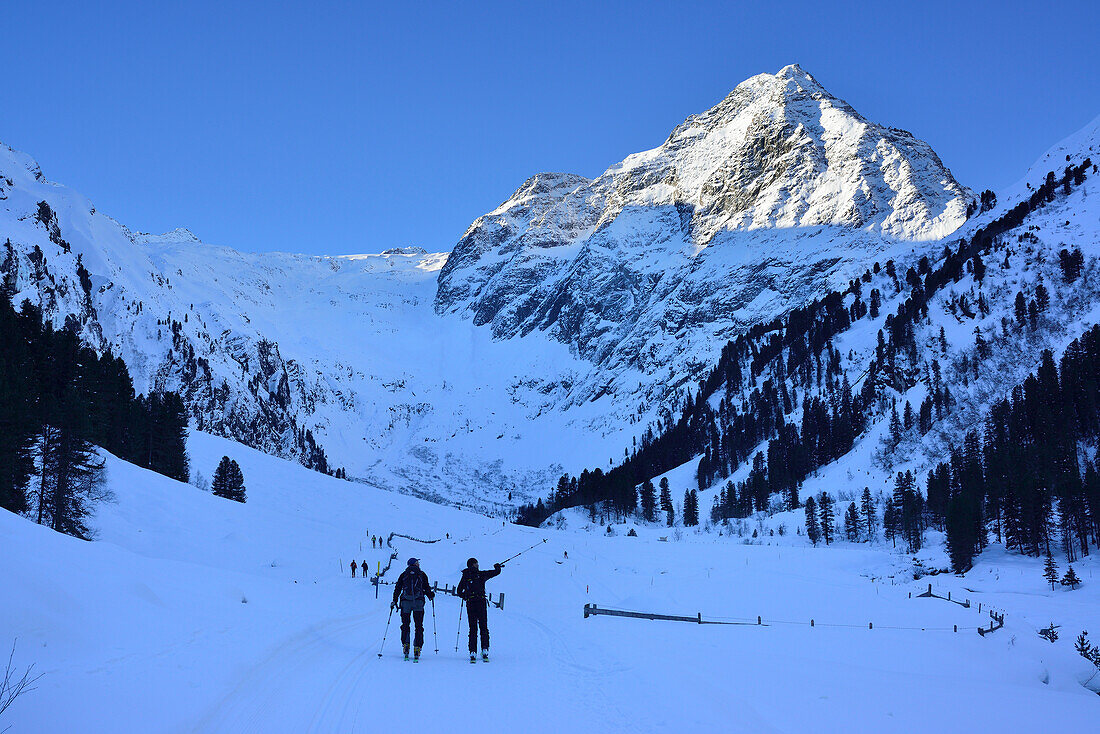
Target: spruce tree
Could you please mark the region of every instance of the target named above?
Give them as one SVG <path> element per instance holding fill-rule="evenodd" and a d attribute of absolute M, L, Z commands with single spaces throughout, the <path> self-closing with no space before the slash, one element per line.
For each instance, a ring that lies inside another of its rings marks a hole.
<path fill-rule="evenodd" d="M 684 506 L 683 504 L 684 526 L 698 526 L 698 504 L 697 491 L 694 489 L 685 490 Z"/>
<path fill-rule="evenodd" d="M 1048 549 L 1044 566 L 1043 576 L 1051 586 L 1051 589 L 1054 590 L 1055 586 L 1059 581 L 1057 565 L 1050 551 Z"/>
<path fill-rule="evenodd" d="M 859 540 L 860 524 L 860 516 L 853 501 L 847 509 L 845 515 L 845 529 L 847 538 L 851 542 L 856 542 Z"/>
<path fill-rule="evenodd" d="M 1075 590 L 1077 585 L 1081 583 L 1080 579 L 1076 575 L 1072 566 L 1069 566 L 1067 571 L 1060 583 L 1065 586 L 1069 586 L 1071 590 Z"/>
<path fill-rule="evenodd" d="M 869 487 L 866 486 L 861 496 L 861 514 L 863 518 L 864 526 L 864 531 L 868 540 L 874 540 L 877 523 L 877 515 L 874 501 L 870 492 Z"/>
<path fill-rule="evenodd" d="M 243 475 L 238 464 L 227 456 L 223 456 L 216 469 L 211 487 L 213 495 L 243 503 L 246 501 L 245 490 Z"/>
<path fill-rule="evenodd" d="M 887 498 L 884 509 L 883 518 L 883 525 L 884 535 L 887 540 L 891 541 L 893 547 L 896 547 L 897 525 L 897 513 L 892 499 Z"/>
<path fill-rule="evenodd" d="M 834 501 L 827 492 L 822 492 L 818 498 L 819 516 L 821 537 L 828 546 L 834 539 L 834 524 L 835 520 L 834 507 Z"/>
<path fill-rule="evenodd" d="M 660 481 L 660 505 L 666 516 L 666 522 L 667 526 L 672 527 L 675 521 L 675 511 L 671 495 L 669 483 L 667 477 L 663 477 Z"/>
<path fill-rule="evenodd" d="M 647 479 L 641 484 L 640 497 L 640 505 L 643 518 L 646 522 L 652 522 L 655 517 L 656 497 L 655 492 L 655 488 L 651 480 Z"/>
<path fill-rule="evenodd" d="M 806 500 L 804 504 L 805 512 L 805 522 L 807 537 L 815 547 L 820 538 L 820 533 L 817 516 L 817 506 L 814 497 L 810 496 Z"/>

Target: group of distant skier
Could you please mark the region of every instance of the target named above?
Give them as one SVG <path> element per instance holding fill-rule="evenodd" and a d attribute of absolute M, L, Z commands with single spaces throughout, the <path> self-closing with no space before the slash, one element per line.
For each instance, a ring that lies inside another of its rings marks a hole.
<path fill-rule="evenodd" d="M 401 620 L 401 642 L 405 659 L 409 661 L 410 643 L 410 621 L 414 627 L 412 646 L 413 660 L 418 662 L 424 643 L 424 620 L 426 600 L 434 601 L 435 593 L 426 574 L 419 566 L 419 558 L 409 558 L 405 569 L 396 580 L 390 610 L 399 609 Z M 469 627 L 468 643 L 470 662 L 475 663 L 477 659 L 479 632 L 481 658 L 484 663 L 489 661 L 488 603 L 485 582 L 501 573 L 503 564 L 495 563 L 492 571 L 480 571 L 477 558 L 469 558 L 455 593 L 466 604 Z"/>
<path fill-rule="evenodd" d="M 357 564 L 355 560 L 352 560 L 350 564 L 351 574 L 352 578 L 356 578 L 357 570 L 360 570 L 362 578 L 367 579 L 368 570 L 367 572 L 368 565 L 367 561 L 363 560 L 361 565 Z M 385 539 L 379 536 L 371 536 L 371 542 L 372 548 L 382 548 L 385 541 Z"/>

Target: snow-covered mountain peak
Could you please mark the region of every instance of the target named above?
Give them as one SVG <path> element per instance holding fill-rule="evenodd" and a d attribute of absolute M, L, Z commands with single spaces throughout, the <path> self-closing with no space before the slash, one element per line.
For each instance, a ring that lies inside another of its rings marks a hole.
<path fill-rule="evenodd" d="M 4 169 L 12 165 L 16 165 L 27 170 L 36 181 L 44 181 L 44 176 L 39 165 L 36 160 L 27 154 L 16 150 L 5 144 L 0 143 L 0 173 L 4 173 Z"/>
<path fill-rule="evenodd" d="M 140 233 L 134 233 L 134 240 L 139 244 L 159 244 L 182 243 L 200 243 L 201 241 L 197 236 L 188 229 L 184 228 L 176 228 L 168 232 L 160 234 Z"/>
<path fill-rule="evenodd" d="M 789 65 L 776 74 L 759 74 L 743 82 L 716 106 L 679 124 L 661 147 L 633 155 L 611 168 L 592 185 L 606 197 L 600 223 L 612 220 L 627 205 L 675 204 L 692 207 L 692 238 L 702 246 L 722 229 L 753 229 L 830 225 L 869 229 L 897 239 L 925 240 L 946 235 L 963 223 L 972 193 L 959 184 L 928 145 L 902 130 L 880 126 L 866 120 L 797 65 Z"/>
<path fill-rule="evenodd" d="M 833 281 L 849 278 L 902 241 L 932 240 L 951 233 L 963 223 L 974 194 L 959 184 L 928 145 L 906 132 L 867 121 L 796 64 L 745 80 L 714 107 L 679 124 L 660 147 L 630 155 L 593 180 L 565 174 L 540 174 L 527 180 L 505 203 L 473 222 L 440 272 L 436 311 L 468 315 L 475 325 L 491 324 L 496 338 L 507 338 L 541 330 L 570 345 L 577 354 L 619 374 L 615 381 L 604 375 L 570 391 L 577 402 L 615 392 L 615 385 L 660 401 L 660 393 L 675 389 L 657 377 L 657 369 L 691 375 L 713 356 L 716 340 L 802 303 Z M 624 370 L 641 370 L 641 380 Z"/>

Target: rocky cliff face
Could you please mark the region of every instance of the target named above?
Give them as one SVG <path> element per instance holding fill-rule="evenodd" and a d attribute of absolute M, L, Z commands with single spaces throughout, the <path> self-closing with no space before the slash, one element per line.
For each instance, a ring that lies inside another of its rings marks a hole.
<path fill-rule="evenodd" d="M 937 239 L 963 224 L 974 195 L 957 182 L 928 145 L 904 131 L 870 123 L 797 66 L 787 66 L 775 75 L 762 74 L 745 81 L 716 107 L 682 122 L 660 147 L 628 157 L 594 180 L 566 174 L 541 174 L 528 180 L 508 201 L 471 224 L 441 272 L 435 305 L 438 312 L 465 315 L 503 339 L 540 330 L 571 346 L 577 354 L 605 368 L 630 367 L 649 375 L 668 365 L 676 375 L 693 374 L 692 363 L 709 359 L 707 343 L 802 303 L 900 243 Z M 606 388 L 607 379 L 593 381 L 582 396 L 589 399 Z"/>

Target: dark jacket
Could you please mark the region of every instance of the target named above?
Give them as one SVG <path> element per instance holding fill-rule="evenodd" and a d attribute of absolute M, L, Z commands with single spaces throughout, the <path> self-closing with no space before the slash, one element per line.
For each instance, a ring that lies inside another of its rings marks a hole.
<path fill-rule="evenodd" d="M 464 569 L 456 593 L 459 597 L 468 600 L 486 599 L 485 582 L 501 573 L 501 568 L 497 567 L 490 571 L 482 571 L 469 568 Z"/>
<path fill-rule="evenodd" d="M 430 599 L 434 599 L 434 593 L 431 587 L 427 576 L 421 569 L 412 567 L 407 567 L 399 576 L 395 585 L 393 595 L 393 603 L 396 605 L 406 589 L 407 582 L 411 581 L 414 588 L 414 592 L 411 598 L 418 601 L 423 601 L 425 595 Z M 411 575 L 415 574 L 419 576 L 419 584 L 416 584 L 416 579 Z"/>

